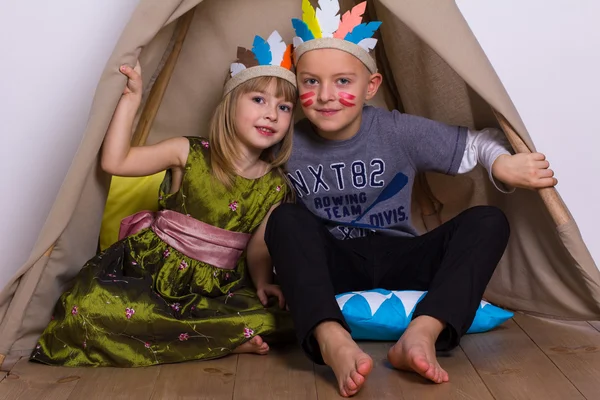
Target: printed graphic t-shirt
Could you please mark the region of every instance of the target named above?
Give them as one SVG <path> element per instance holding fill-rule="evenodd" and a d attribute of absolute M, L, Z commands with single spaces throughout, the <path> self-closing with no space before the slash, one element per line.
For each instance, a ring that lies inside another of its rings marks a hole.
<path fill-rule="evenodd" d="M 337 141 L 325 139 L 317 135 L 308 119 L 296 123 L 292 155 L 287 165 L 288 176 L 297 194 L 297 202 L 301 202 L 314 214 L 323 220 L 335 237 L 342 239 L 364 236 L 372 232 L 391 235 L 416 236 L 417 232 L 411 222 L 411 195 L 414 178 L 417 172 L 433 171 L 455 176 L 459 168 L 466 147 L 467 128 L 449 125 L 420 117 L 364 105 L 360 131 L 350 139 Z"/>

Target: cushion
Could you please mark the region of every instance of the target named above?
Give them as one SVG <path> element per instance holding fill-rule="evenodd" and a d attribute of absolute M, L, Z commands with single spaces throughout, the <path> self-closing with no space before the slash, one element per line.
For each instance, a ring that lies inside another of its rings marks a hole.
<path fill-rule="evenodd" d="M 398 340 L 410 322 L 416 305 L 424 297 L 427 292 L 423 291 L 392 291 L 381 289 L 343 293 L 336 296 L 337 301 L 348 324 L 352 331 L 351 336 L 355 339 L 390 341 Z M 498 326 L 513 317 L 513 313 L 500 308 L 482 300 L 476 314 L 473 322 L 467 333 L 479 333 L 488 331 Z"/>
<path fill-rule="evenodd" d="M 153 175 L 140 177 L 123 177 L 113 176 L 103 216 L 100 234 L 100 249 L 103 250 L 109 247 L 118 240 L 120 224 L 123 219 L 142 210 L 158 211 L 158 204 L 159 188 L 165 175 L 166 170 Z"/>

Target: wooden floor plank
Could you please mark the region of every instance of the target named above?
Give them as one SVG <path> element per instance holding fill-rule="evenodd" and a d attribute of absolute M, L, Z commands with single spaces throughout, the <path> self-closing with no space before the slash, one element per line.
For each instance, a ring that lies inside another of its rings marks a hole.
<path fill-rule="evenodd" d="M 219 400 L 232 399 L 238 359 L 238 355 L 231 355 L 219 359 L 213 360 L 162 365 L 154 389 L 151 400 L 160 400 L 164 399 L 175 400 L 190 399 L 188 400 L 212 399 Z"/>
<path fill-rule="evenodd" d="M 578 389 L 588 400 L 598 398 L 600 391 L 600 333 L 586 322 L 571 322 L 548 320 L 517 314 L 514 318 L 517 323 L 554 363 L 562 372 Z"/>
<path fill-rule="evenodd" d="M 448 357 L 439 357 L 441 365 L 449 371 L 451 382 L 439 385 L 428 383 L 416 374 L 404 373 L 390 368 L 386 360 L 387 351 L 391 343 L 361 342 L 360 346 L 374 358 L 375 368 L 357 399 L 437 399 L 475 399 L 479 400 L 530 399 L 595 399 L 600 391 L 600 331 L 600 322 L 581 323 L 548 321 L 517 315 L 514 321 L 509 321 L 493 331 L 483 334 L 465 336 L 460 347 Z M 232 356 L 210 361 L 182 363 L 142 369 L 76 368 L 53 367 L 21 360 L 3 380 L 5 373 L 0 373 L 0 400 L 48 399 L 52 400 L 79 399 L 88 400 L 105 398 L 176 399 L 311 399 L 326 400 L 339 399 L 335 378 L 329 368 L 317 366 L 313 375 L 312 364 L 297 347 L 274 351 L 268 356 Z"/>
<path fill-rule="evenodd" d="M 589 321 L 588 323 L 597 330 L 600 331 L 600 321 Z"/>
<path fill-rule="evenodd" d="M 375 366 L 362 390 L 352 399 L 365 399 L 424 400 L 435 400 L 439 399 L 450 400 L 494 400 L 491 395 L 460 347 L 448 355 L 439 357 L 440 364 L 447 370 L 450 376 L 450 382 L 442 384 L 431 383 L 416 374 L 398 371 L 392 368 L 387 361 L 387 351 L 393 343 L 379 342 L 360 342 L 360 346 L 373 358 Z M 339 399 L 335 377 L 329 367 L 316 366 L 317 389 L 319 400 Z"/>
<path fill-rule="evenodd" d="M 29 400 L 34 399 L 57 400 L 64 400 L 68 398 L 70 394 L 74 389 L 84 371 L 82 368 L 70 368 L 49 366 L 37 363 L 29 362 L 27 358 L 23 358 L 15 365 L 5 379 L 0 382 L 0 400 Z"/>
<path fill-rule="evenodd" d="M 0 371 L 0 382 L 6 377 L 7 373 L 8 372 Z"/>
<path fill-rule="evenodd" d="M 145 400 L 150 399 L 157 379 L 160 371 L 161 366 L 144 368 L 88 368 L 84 370 L 78 383 L 68 398 L 70 400 L 78 400 L 82 399 L 89 400 L 122 399 L 124 400 L 128 399 Z"/>
<path fill-rule="evenodd" d="M 481 334 L 475 334 L 467 335 L 462 339 L 461 346 L 496 400 L 510 399 L 515 400 L 528 400 L 532 399 L 557 400 L 584 399 L 580 392 L 574 386 L 513 320 L 509 320 L 501 326 L 492 331 Z"/>
<path fill-rule="evenodd" d="M 291 400 L 306 400 L 317 399 L 314 370 L 313 364 L 298 346 L 292 346 L 277 350 L 271 350 L 268 356 L 246 355 L 239 355 L 233 400 L 253 400 L 259 398 L 263 400 L 278 400 L 282 399 Z"/>

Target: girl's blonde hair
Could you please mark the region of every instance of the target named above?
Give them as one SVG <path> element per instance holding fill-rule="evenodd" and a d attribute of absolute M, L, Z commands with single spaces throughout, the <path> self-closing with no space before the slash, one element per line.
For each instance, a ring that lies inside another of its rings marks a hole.
<path fill-rule="evenodd" d="M 275 95 L 295 104 L 297 97 L 297 89 L 289 82 L 280 78 L 268 76 L 262 76 L 247 81 L 241 84 L 224 96 L 222 100 L 217 107 L 211 119 L 209 130 L 209 135 L 211 159 L 211 168 L 215 178 L 228 188 L 232 187 L 236 174 L 233 161 L 239 155 L 234 144 L 238 140 L 236 133 L 235 119 L 237 102 L 241 96 L 247 93 L 266 90 L 273 81 L 276 83 L 276 91 Z M 292 120 L 288 131 L 281 142 L 263 151 L 261 159 L 270 164 L 272 169 L 276 169 L 279 174 L 287 181 L 282 168 L 291 155 L 294 123 L 292 114 Z"/>

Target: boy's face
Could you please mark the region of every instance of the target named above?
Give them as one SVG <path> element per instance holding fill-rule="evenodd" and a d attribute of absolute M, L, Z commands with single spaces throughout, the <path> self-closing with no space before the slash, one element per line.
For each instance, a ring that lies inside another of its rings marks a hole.
<path fill-rule="evenodd" d="M 300 59 L 296 68 L 300 101 L 304 114 L 315 126 L 319 135 L 327 139 L 340 140 L 349 139 L 357 133 L 361 125 L 362 108 L 366 101 L 374 96 L 381 82 L 381 75 L 377 73 L 372 75 L 361 61 L 349 53 L 334 49 L 320 49 L 307 52 Z"/>

